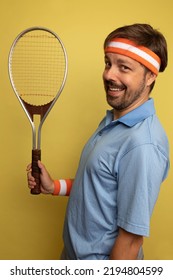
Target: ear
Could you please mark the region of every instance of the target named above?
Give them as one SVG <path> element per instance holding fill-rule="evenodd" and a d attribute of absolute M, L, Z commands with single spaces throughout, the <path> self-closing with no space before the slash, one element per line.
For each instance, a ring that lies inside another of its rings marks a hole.
<path fill-rule="evenodd" d="M 157 75 L 150 71 L 147 73 L 147 85 L 149 86 L 156 80 L 157 76 Z"/>

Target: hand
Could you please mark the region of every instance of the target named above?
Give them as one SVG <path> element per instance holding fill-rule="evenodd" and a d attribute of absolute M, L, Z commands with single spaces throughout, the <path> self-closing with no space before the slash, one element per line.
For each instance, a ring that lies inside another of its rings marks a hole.
<path fill-rule="evenodd" d="M 41 162 L 42 161 L 38 161 L 38 165 L 40 169 L 40 182 L 41 193 L 46 194 L 52 194 L 54 190 L 54 184 L 53 180 L 49 174 L 45 167 Z M 32 175 L 32 170 L 31 165 L 30 163 L 27 167 L 26 172 L 27 170 L 27 175 L 28 187 L 31 189 L 33 189 L 36 184 L 34 177 Z"/>

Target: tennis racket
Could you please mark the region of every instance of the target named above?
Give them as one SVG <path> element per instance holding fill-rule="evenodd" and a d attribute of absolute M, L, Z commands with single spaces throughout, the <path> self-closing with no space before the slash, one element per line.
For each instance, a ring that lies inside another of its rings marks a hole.
<path fill-rule="evenodd" d="M 48 114 L 54 105 L 61 93 L 64 87 L 67 75 L 67 67 L 68 67 L 66 51 L 62 42 L 56 34 L 47 28 L 38 27 L 34 27 L 25 30 L 18 35 L 12 44 L 9 55 L 9 62 L 8 60 L 10 82 L 15 93 L 30 122 L 32 129 L 32 174 L 36 181 L 36 185 L 34 189 L 31 190 L 31 194 L 38 194 L 41 192 L 40 187 L 40 171 L 37 163 L 41 158 L 41 132 L 42 126 Z M 39 121 L 37 120 L 35 115 L 39 115 Z"/>

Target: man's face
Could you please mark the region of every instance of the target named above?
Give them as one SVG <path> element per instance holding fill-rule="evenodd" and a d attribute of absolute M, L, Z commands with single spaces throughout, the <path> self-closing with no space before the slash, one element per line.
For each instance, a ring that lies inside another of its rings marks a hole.
<path fill-rule="evenodd" d="M 148 100 L 149 91 L 149 87 L 154 80 L 155 80 L 156 76 L 149 71 L 146 71 L 146 68 L 136 61 L 126 56 L 114 53 L 107 53 L 105 56 L 105 69 L 103 73 L 103 78 L 106 95 L 108 104 L 114 109 L 114 117 L 118 118 L 124 115 L 128 112 L 134 109 L 139 106 L 143 103 Z"/>

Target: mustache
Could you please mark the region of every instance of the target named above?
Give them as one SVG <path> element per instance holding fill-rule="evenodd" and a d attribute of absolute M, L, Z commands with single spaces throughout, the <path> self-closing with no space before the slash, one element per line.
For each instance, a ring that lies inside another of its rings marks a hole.
<path fill-rule="evenodd" d="M 105 80 L 104 83 L 107 88 L 110 87 L 112 87 L 122 90 L 126 89 L 126 86 L 123 84 L 119 84 L 112 80 Z"/>

